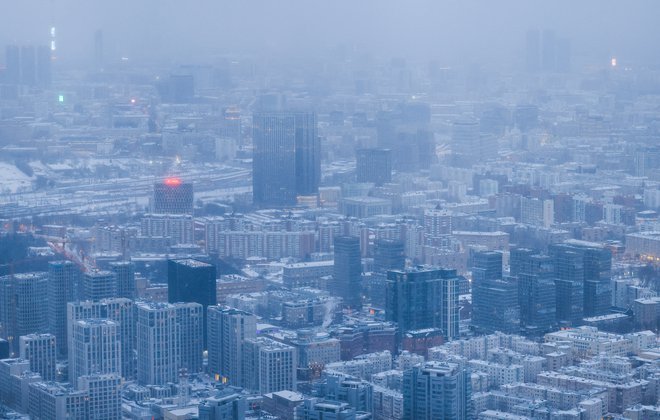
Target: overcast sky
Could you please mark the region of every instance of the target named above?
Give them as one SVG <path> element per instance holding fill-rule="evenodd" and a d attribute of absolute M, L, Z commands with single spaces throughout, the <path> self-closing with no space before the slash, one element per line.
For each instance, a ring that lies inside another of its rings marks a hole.
<path fill-rule="evenodd" d="M 615 54 L 621 62 L 657 64 L 660 60 L 660 0 L 560 0 L 556 1 L 510 0 L 240 0 L 0 0 L 0 45 L 37 43 L 47 44 L 50 25 L 57 27 L 59 56 L 65 61 L 92 61 L 93 37 L 97 29 L 103 29 L 106 57 L 110 60 L 123 56 L 139 59 L 203 60 L 210 52 L 233 53 L 253 53 L 322 54 L 330 48 L 340 45 L 367 51 L 384 58 L 402 56 L 413 59 L 432 59 L 449 64 L 468 61 L 482 62 L 519 57 L 524 47 L 525 33 L 530 27 L 554 29 L 558 36 L 570 38 L 574 56 L 608 57 Z"/>

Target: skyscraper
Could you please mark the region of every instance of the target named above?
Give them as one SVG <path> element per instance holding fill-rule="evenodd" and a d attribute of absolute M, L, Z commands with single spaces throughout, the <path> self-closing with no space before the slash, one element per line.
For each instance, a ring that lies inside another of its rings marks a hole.
<path fill-rule="evenodd" d="M 195 302 L 201 304 L 203 308 L 203 339 L 205 348 L 207 344 L 206 333 L 206 308 L 216 304 L 216 268 L 214 265 L 192 259 L 180 259 L 178 260 L 168 260 L 168 300 L 170 303 L 185 302 Z"/>
<path fill-rule="evenodd" d="M 74 302 L 67 303 L 67 343 L 70 367 L 74 365 L 72 348 L 73 338 L 73 329 L 76 321 L 88 319 L 110 319 L 115 322 L 118 326 L 121 354 L 121 377 L 132 380 L 135 376 L 135 363 L 134 350 L 136 349 L 135 314 L 135 306 L 132 300 L 124 298 L 113 298 L 94 302 L 90 301 Z"/>
<path fill-rule="evenodd" d="M 521 248 L 511 249 L 510 260 L 510 275 L 517 278 L 518 288 L 518 302 L 520 310 L 520 326 L 522 331 L 527 334 L 540 335 L 550 330 L 556 323 L 556 287 L 553 275 L 552 259 L 546 255 L 540 255 L 533 250 Z"/>
<path fill-rule="evenodd" d="M 405 253 L 404 244 L 402 241 L 390 239 L 376 239 L 374 246 L 374 271 L 385 272 L 389 270 L 401 270 L 405 268 Z"/>
<path fill-rule="evenodd" d="M 427 362 L 427 364 L 415 366 L 411 369 L 404 371 L 403 380 L 403 395 L 404 399 L 403 414 L 403 420 L 431 420 L 440 419 L 467 420 L 472 418 L 471 389 L 470 375 L 467 368 L 453 363 Z"/>
<path fill-rule="evenodd" d="M 67 355 L 67 303 L 77 300 L 77 293 L 79 277 L 79 270 L 72 261 L 54 261 L 49 263 L 48 280 L 48 303 L 49 315 L 48 319 L 49 325 L 49 331 L 55 335 L 59 354 L 62 355 Z"/>
<path fill-rule="evenodd" d="M 472 325 L 479 330 L 490 333 L 498 331 L 509 333 L 517 333 L 519 329 L 519 313 L 516 278 L 502 276 L 502 253 L 493 251 L 484 251 L 475 253 L 473 258 L 472 271 Z"/>
<path fill-rule="evenodd" d="M 549 247 L 549 254 L 553 259 L 557 284 L 558 317 L 566 322 L 567 311 L 566 304 L 568 299 L 582 299 L 573 303 L 574 309 L 572 318 L 574 322 L 578 322 L 578 315 L 588 317 L 603 315 L 611 305 L 611 277 L 612 255 L 610 250 L 599 244 L 585 241 L 570 240 L 560 244 L 554 244 Z M 581 288 L 581 291 L 571 292 L 569 290 Z M 571 282 L 570 288 L 567 282 Z"/>
<path fill-rule="evenodd" d="M 86 319 L 77 321 L 72 324 L 72 347 L 70 351 L 72 355 L 71 359 L 73 363 L 69 368 L 69 373 L 75 385 L 77 378 L 85 375 L 100 374 L 119 374 L 121 370 L 121 358 L 120 335 L 119 327 L 117 323 L 108 319 Z"/>
<path fill-rule="evenodd" d="M 391 182 L 392 170 L 392 163 L 391 150 L 387 149 L 358 149 L 356 152 L 356 172 L 357 182 L 371 182 L 380 187 L 382 184 Z"/>
<path fill-rule="evenodd" d="M 143 385 L 153 384 L 162 385 L 170 382 L 174 383 L 178 382 L 179 372 L 179 362 L 177 316 L 175 307 L 171 304 L 150 302 L 141 302 L 136 304 L 137 314 L 137 352 L 138 356 L 137 367 L 137 375 L 139 383 Z"/>
<path fill-rule="evenodd" d="M 204 349 L 203 342 L 203 314 L 204 310 L 201 304 L 191 302 L 186 303 L 175 303 L 178 331 L 178 345 L 180 357 L 180 369 L 186 369 L 189 374 L 201 372 L 202 368 L 202 354 Z"/>
<path fill-rule="evenodd" d="M 279 207 L 295 205 L 298 195 L 317 195 L 320 178 L 320 141 L 317 131 L 315 113 L 289 112 L 260 112 L 253 115 L 253 200 L 255 205 L 262 207 Z"/>
<path fill-rule="evenodd" d="M 360 243 L 359 237 L 347 236 L 334 237 L 334 267 L 332 283 L 333 287 L 333 292 L 342 297 L 344 305 L 349 308 L 355 310 L 359 310 L 362 305 L 361 274 L 362 270 L 361 264 Z"/>
<path fill-rule="evenodd" d="M 121 401 L 121 377 L 117 374 L 96 374 L 92 375 L 87 375 L 77 378 L 77 385 L 79 390 L 87 391 L 87 420 L 119 420 L 122 418 Z"/>
<path fill-rule="evenodd" d="M 400 333 L 410 330 L 429 328 L 441 328 L 446 339 L 450 340 L 458 336 L 458 278 L 455 270 L 442 269 L 425 267 L 416 267 L 403 270 L 393 270 L 388 272 L 386 287 L 386 320 L 397 322 Z"/>
<path fill-rule="evenodd" d="M 286 390 L 296 390 L 296 384 L 297 352 L 295 347 L 264 337 L 245 340 L 243 361 L 245 376 L 245 387 L 261 394 Z"/>
<path fill-rule="evenodd" d="M 135 299 L 137 294 L 136 287 L 134 269 L 134 264 L 129 261 L 119 261 L 109 263 L 109 270 L 115 274 L 116 278 L 116 297 L 122 297 L 131 299 Z"/>
<path fill-rule="evenodd" d="M 56 376 L 56 337 L 52 334 L 31 334 L 19 337 L 20 358 L 30 360 L 30 370 L 39 374 L 44 381 L 54 381 Z"/>
<path fill-rule="evenodd" d="M 96 301 L 103 299 L 117 297 L 117 277 L 114 272 L 102 270 L 93 270 L 83 274 L 82 285 L 83 283 L 83 299 L 87 300 Z"/>
<path fill-rule="evenodd" d="M 244 341 L 256 337 L 256 316 L 248 312 L 221 306 L 209 306 L 207 310 L 208 320 L 208 364 L 209 374 L 224 382 L 237 386 L 244 386 L 244 367 L 243 358 L 244 354 L 243 347 Z"/>
<path fill-rule="evenodd" d="M 452 131 L 452 152 L 457 165 L 464 166 L 469 166 L 478 161 L 480 157 L 480 134 L 479 121 L 472 117 L 468 116 L 464 116 L 453 122 Z"/>
<path fill-rule="evenodd" d="M 183 183 L 179 178 L 172 177 L 166 179 L 161 183 L 155 183 L 153 197 L 151 205 L 151 212 L 159 214 L 193 214 L 194 202 L 193 183 Z"/>
<path fill-rule="evenodd" d="M 19 336 L 46 332 L 48 325 L 47 317 L 48 313 L 44 309 L 44 304 L 47 300 L 48 282 L 47 272 L 33 272 L 31 273 L 22 273 L 0 277 L 0 323 L 2 327 L 1 334 L 10 344 L 13 353 L 17 353 L 19 349 Z"/>

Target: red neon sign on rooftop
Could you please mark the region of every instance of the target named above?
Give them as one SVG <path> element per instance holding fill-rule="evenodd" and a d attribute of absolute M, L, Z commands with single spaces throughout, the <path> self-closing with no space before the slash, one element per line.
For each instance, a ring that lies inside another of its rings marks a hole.
<path fill-rule="evenodd" d="M 175 187 L 181 185 L 181 179 L 174 177 L 170 177 L 172 178 L 167 178 L 165 179 L 164 184 L 171 187 Z"/>

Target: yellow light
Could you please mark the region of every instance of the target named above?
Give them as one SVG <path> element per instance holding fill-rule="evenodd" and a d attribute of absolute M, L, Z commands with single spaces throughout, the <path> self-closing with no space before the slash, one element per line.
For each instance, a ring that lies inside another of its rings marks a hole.
<path fill-rule="evenodd" d="M 617 65 L 617 60 L 614 56 L 612 59 L 611 57 L 611 65 L 612 67 L 616 67 Z"/>

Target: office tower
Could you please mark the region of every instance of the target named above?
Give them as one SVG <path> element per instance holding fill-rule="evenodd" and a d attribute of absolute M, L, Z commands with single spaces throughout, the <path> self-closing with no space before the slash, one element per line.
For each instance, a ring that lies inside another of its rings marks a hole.
<path fill-rule="evenodd" d="M 473 305 L 472 316 L 472 325 L 478 330 L 491 333 L 497 331 L 509 333 L 517 333 L 519 329 L 519 315 L 517 289 L 517 284 L 514 278 L 502 276 L 502 253 L 493 251 L 477 252 L 473 257 L 472 268 L 472 301 Z"/>
<path fill-rule="evenodd" d="M 286 390 L 296 390 L 296 383 L 297 353 L 295 347 L 264 337 L 244 340 L 244 356 L 245 388 L 255 391 L 261 394 Z"/>
<path fill-rule="evenodd" d="M 539 71 L 540 67 L 540 56 L 541 46 L 540 33 L 538 29 L 531 29 L 527 31 L 526 38 L 526 67 L 527 71 L 531 73 L 535 73 Z"/>
<path fill-rule="evenodd" d="M 50 87 L 52 79 L 52 75 L 51 64 L 52 60 L 51 55 L 51 48 L 48 46 L 38 46 L 36 49 L 36 85 L 42 88 L 46 88 Z"/>
<path fill-rule="evenodd" d="M 225 109 L 223 115 L 224 116 L 222 128 L 222 136 L 238 141 L 242 140 L 242 134 L 241 113 L 239 108 L 234 106 L 230 106 Z"/>
<path fill-rule="evenodd" d="M 5 61 L 6 69 L 5 73 L 6 77 L 5 79 L 7 83 L 12 84 L 20 84 L 20 50 L 18 46 L 14 45 L 7 45 L 5 52 Z"/>
<path fill-rule="evenodd" d="M 85 319 L 76 321 L 72 325 L 72 346 L 70 350 L 73 363 L 69 368 L 69 375 L 73 383 L 80 377 L 84 375 L 103 374 L 119 374 L 121 370 L 121 354 L 119 325 L 114 321 L 107 319 Z"/>
<path fill-rule="evenodd" d="M 193 214 L 194 202 L 193 183 L 183 183 L 180 178 L 167 178 L 161 183 L 155 183 L 154 188 L 153 197 L 151 205 L 151 212 L 159 214 Z"/>
<path fill-rule="evenodd" d="M 19 375 L 30 370 L 30 362 L 27 360 L 19 358 L 12 358 L 10 359 L 4 359 L 0 360 L 0 402 L 8 406 L 11 406 L 21 397 L 16 395 L 16 391 L 12 385 L 11 379 L 13 375 Z"/>
<path fill-rule="evenodd" d="M 124 298 L 113 298 L 95 302 L 87 301 L 67 303 L 67 345 L 70 350 L 68 353 L 70 367 L 74 365 L 72 348 L 74 323 L 79 320 L 92 319 L 109 319 L 117 323 L 118 327 L 121 352 L 121 376 L 126 379 L 131 379 L 135 378 L 135 360 L 134 351 L 136 348 L 136 343 L 135 306 L 132 300 Z"/>
<path fill-rule="evenodd" d="M 93 270 L 83 274 L 82 280 L 83 290 L 83 299 L 86 300 L 97 301 L 103 299 L 117 297 L 117 276 L 112 271 L 98 270 Z"/>
<path fill-rule="evenodd" d="M 368 182 L 373 183 L 378 186 L 391 182 L 392 170 L 392 161 L 391 150 L 387 149 L 360 149 L 356 150 L 356 172 L 357 182 Z"/>
<path fill-rule="evenodd" d="M 340 236 L 334 238 L 334 267 L 331 291 L 343 299 L 343 305 L 353 310 L 360 310 L 362 305 L 361 275 L 362 269 L 361 264 L 360 241 L 358 237 L 348 236 Z"/>
<path fill-rule="evenodd" d="M 20 50 L 20 64 L 21 84 L 25 85 L 32 86 L 36 85 L 37 76 L 37 72 L 36 53 L 34 46 L 22 46 Z"/>
<path fill-rule="evenodd" d="M 87 419 L 92 420 L 122 420 L 121 399 L 121 377 L 117 374 L 95 374 L 93 375 L 87 375 L 77 378 L 77 388 L 87 393 L 88 402 L 87 407 L 88 414 Z"/>
<path fill-rule="evenodd" d="M 386 292 L 386 320 L 397 322 L 400 335 L 406 331 L 430 328 L 439 328 L 443 331 L 446 341 L 458 337 L 458 278 L 455 270 L 442 269 L 423 267 L 417 267 L 404 270 L 392 270 L 387 273 Z"/>
<path fill-rule="evenodd" d="M 541 48 L 541 65 L 543 70 L 548 71 L 556 71 L 556 39 L 554 31 L 547 29 L 542 31 Z"/>
<path fill-rule="evenodd" d="M 216 266 L 193 259 L 181 259 L 179 260 L 168 260 L 168 300 L 170 303 L 183 302 L 195 302 L 203 305 L 203 340 L 205 349 L 207 345 L 206 328 L 207 330 L 206 317 L 206 308 L 216 304 Z"/>
<path fill-rule="evenodd" d="M 514 123 L 517 128 L 523 132 L 526 132 L 532 129 L 537 127 L 539 123 L 538 118 L 539 110 L 537 106 L 529 104 L 518 104 L 514 111 Z"/>
<path fill-rule="evenodd" d="M 246 398 L 231 388 L 227 388 L 210 397 L 203 399 L 198 408 L 199 416 L 199 420 L 244 420 L 246 411 L 248 410 Z"/>
<path fill-rule="evenodd" d="M 582 302 L 575 302 L 575 306 L 580 308 L 586 318 L 605 314 L 611 305 L 611 283 L 612 255 L 610 250 L 599 244 L 585 241 L 570 240 L 560 244 L 554 244 L 549 247 L 549 253 L 555 263 L 555 278 L 562 283 L 561 290 L 564 294 L 579 285 L 583 290 L 579 293 Z M 565 306 L 565 294 L 560 296 L 560 285 L 557 285 L 557 302 Z M 560 320 L 565 320 L 566 309 L 560 314 L 558 305 L 558 316 L 564 316 Z M 571 288 L 568 287 L 568 280 L 573 283 Z M 578 297 L 574 294 L 570 298 L 575 299 Z M 576 312 L 573 320 L 578 320 Z"/>
<path fill-rule="evenodd" d="M 411 369 L 404 371 L 403 380 L 403 386 L 404 408 L 403 419 L 408 420 L 427 420 L 442 419 L 467 420 L 472 418 L 470 373 L 467 368 L 453 363 L 427 362 L 426 364 L 415 366 Z"/>
<path fill-rule="evenodd" d="M 480 145 L 481 147 L 479 122 L 476 118 L 469 116 L 463 116 L 453 122 L 452 129 L 452 152 L 456 164 L 462 166 L 470 166 L 480 160 Z"/>
<path fill-rule="evenodd" d="M 20 358 L 30 360 L 30 370 L 39 374 L 44 381 L 54 381 L 56 378 L 56 338 L 53 334 L 31 334 L 19 337 L 19 350 Z"/>
<path fill-rule="evenodd" d="M 0 277 L 0 320 L 2 337 L 8 340 L 13 354 L 17 353 L 19 349 L 19 336 L 24 335 L 46 332 L 48 327 L 47 313 L 44 309 L 44 304 L 47 300 L 48 282 L 47 272 L 32 272 L 30 273 L 22 273 Z"/>
<path fill-rule="evenodd" d="M 109 262 L 109 270 L 115 274 L 116 280 L 116 297 L 121 297 L 131 299 L 135 299 L 137 295 L 134 270 L 135 267 L 133 262 L 128 261 Z"/>
<path fill-rule="evenodd" d="M 202 368 L 202 354 L 204 349 L 203 340 L 203 319 L 204 310 L 202 305 L 198 303 L 189 302 L 187 303 L 175 303 L 177 322 L 177 326 L 179 330 L 178 337 L 179 343 L 178 343 L 180 358 L 180 368 L 185 369 L 190 374 L 201 372 Z"/>
<path fill-rule="evenodd" d="M 383 272 L 391 270 L 403 270 L 405 267 L 405 253 L 404 244 L 402 241 L 390 239 L 376 239 L 374 247 L 374 271 Z"/>
<path fill-rule="evenodd" d="M 219 306 L 209 306 L 207 310 L 208 322 L 208 364 L 209 374 L 222 381 L 235 386 L 243 386 L 244 382 L 243 346 L 244 340 L 256 338 L 256 316 L 251 313 L 231 308 Z"/>
<path fill-rule="evenodd" d="M 513 248 L 510 254 L 510 270 L 511 276 L 517 278 L 518 286 L 518 303 L 520 310 L 520 325 L 522 333 L 534 335 L 540 335 L 551 330 L 556 323 L 556 288 L 554 278 L 554 270 L 551 257 L 539 254 L 533 250 L 522 248 Z"/>
<path fill-rule="evenodd" d="M 137 352 L 138 356 L 137 367 L 138 382 L 143 385 L 163 385 L 169 382 L 174 383 L 178 382 L 179 371 L 178 367 L 179 363 L 177 316 L 175 307 L 171 304 L 150 302 L 140 302 L 136 304 L 137 314 Z"/>
<path fill-rule="evenodd" d="M 315 113 L 277 112 L 260 112 L 253 115 L 253 203 L 261 207 L 279 207 L 295 205 L 298 195 L 317 195 L 320 178 L 320 140 L 317 133 L 316 118 Z"/>
<path fill-rule="evenodd" d="M 79 270 L 72 261 L 63 261 L 55 261 L 49 262 L 48 269 L 48 303 L 49 314 L 48 319 L 50 332 L 55 335 L 59 355 L 67 355 L 67 303 L 78 299 L 78 294 Z"/>
<path fill-rule="evenodd" d="M 376 123 L 377 127 L 377 140 L 378 148 L 391 150 L 392 168 L 398 171 L 411 172 L 429 168 L 435 157 L 435 146 L 433 134 L 430 128 L 430 121 L 431 113 L 429 104 L 418 102 L 401 103 L 395 110 L 379 112 Z"/>

